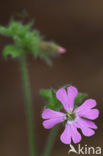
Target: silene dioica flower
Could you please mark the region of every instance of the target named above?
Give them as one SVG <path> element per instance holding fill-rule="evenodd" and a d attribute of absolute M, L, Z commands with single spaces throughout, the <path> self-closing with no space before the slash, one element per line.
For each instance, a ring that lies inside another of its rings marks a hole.
<path fill-rule="evenodd" d="M 45 109 L 42 114 L 42 118 L 46 120 L 42 122 L 44 123 L 43 124 L 44 128 L 48 129 L 52 128 L 57 124 L 63 122 L 65 122 L 65 127 L 64 131 L 60 137 L 61 141 L 65 144 L 71 144 L 71 139 L 75 144 L 80 142 L 82 138 L 81 139 L 81 135 L 78 131 L 80 128 L 84 136 L 89 136 L 87 137 L 94 135 L 95 133 L 94 129 L 97 129 L 97 127 L 93 121 L 90 120 L 94 120 L 99 117 L 99 113 L 98 109 L 93 108 L 96 106 L 96 100 L 92 99 L 88 99 L 84 101 L 82 105 L 81 104 L 78 108 L 74 108 L 74 101 L 78 94 L 78 90 L 75 87 L 71 86 L 67 88 L 67 92 L 64 88 L 59 89 L 56 93 L 56 97 L 62 104 L 64 108 L 65 112 L 65 113 L 52 110 L 53 109 Z"/>

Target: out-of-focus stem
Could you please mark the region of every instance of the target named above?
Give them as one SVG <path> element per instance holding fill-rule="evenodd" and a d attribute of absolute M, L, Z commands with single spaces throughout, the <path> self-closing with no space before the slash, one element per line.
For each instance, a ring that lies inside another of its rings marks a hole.
<path fill-rule="evenodd" d="M 47 139 L 47 142 L 46 142 L 42 156 L 49 156 L 54 145 L 57 134 L 59 127 L 59 125 L 56 126 L 51 130 L 49 135 Z"/>
<path fill-rule="evenodd" d="M 25 54 L 21 56 L 20 61 L 20 65 L 22 77 L 23 86 L 24 90 L 25 103 L 26 105 L 25 104 L 26 112 L 27 124 L 28 132 L 29 144 L 29 148 L 30 154 L 28 155 L 33 156 L 37 156 L 36 153 L 35 138 L 34 133 L 35 135 L 34 128 L 34 123 L 33 116 L 32 103 L 31 98 L 29 85 L 28 74 L 26 61 L 26 57 Z"/>

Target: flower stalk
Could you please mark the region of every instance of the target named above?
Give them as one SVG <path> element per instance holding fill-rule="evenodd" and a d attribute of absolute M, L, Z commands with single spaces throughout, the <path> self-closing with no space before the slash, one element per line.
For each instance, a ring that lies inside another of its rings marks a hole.
<path fill-rule="evenodd" d="M 59 127 L 57 124 L 52 130 L 51 130 L 46 142 L 42 156 L 49 156 L 51 152 L 55 142 L 57 134 Z"/>
<path fill-rule="evenodd" d="M 3 57 L 6 58 L 9 56 L 10 56 L 14 59 L 19 59 L 20 61 L 20 65 L 22 77 L 23 86 L 24 90 L 25 103 L 27 123 L 28 131 L 29 144 L 30 154 L 29 156 L 36 156 L 35 138 L 34 133 L 35 135 L 34 129 L 34 125 L 32 108 L 32 104 L 30 92 L 29 84 L 27 67 L 26 60 L 26 53 L 24 52 L 27 52 L 31 54 L 35 57 L 35 59 L 39 57 L 40 58 L 44 60 L 50 65 L 52 64 L 52 60 L 51 59 L 60 55 L 66 52 L 66 49 L 53 42 L 44 41 L 42 36 L 39 31 L 35 29 L 31 29 L 33 25 L 33 22 L 29 22 L 28 24 L 24 25 L 23 22 L 19 21 L 15 21 L 14 19 L 11 19 L 8 25 L 8 26 L 5 27 L 0 25 L 0 33 L 1 35 L 5 35 L 12 38 L 13 42 L 13 44 L 7 44 L 3 50 Z M 54 128 L 51 132 L 46 144 L 44 152 L 44 155 L 48 155 L 50 152 L 52 148 L 55 138 L 57 132 L 57 128 Z M 58 107 L 59 105 L 59 109 L 60 109 L 62 105 L 59 103 L 58 102 L 56 98 L 54 92 L 53 94 L 54 101 L 53 107 Z M 53 101 L 52 99 L 51 97 L 51 101 Z M 49 102 L 48 106 L 50 104 Z"/>
<path fill-rule="evenodd" d="M 26 112 L 27 124 L 28 132 L 29 146 L 30 156 L 37 156 L 36 153 L 35 141 L 35 137 L 34 134 L 35 134 L 34 130 L 34 126 L 33 113 L 31 97 L 30 92 L 29 82 L 28 75 L 26 60 L 26 57 L 24 53 L 20 58 L 20 65 L 22 77 L 23 86 L 24 90 L 24 94 L 25 102 L 26 106 L 25 104 Z"/>

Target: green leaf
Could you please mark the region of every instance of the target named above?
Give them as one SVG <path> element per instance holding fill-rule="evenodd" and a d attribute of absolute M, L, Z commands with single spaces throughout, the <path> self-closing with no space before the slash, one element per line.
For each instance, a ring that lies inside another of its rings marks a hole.
<path fill-rule="evenodd" d="M 13 45 L 8 45 L 4 48 L 3 53 L 4 58 L 7 58 L 9 54 L 12 58 L 16 58 L 20 56 L 23 52 L 24 51 L 20 48 Z"/>
<path fill-rule="evenodd" d="M 60 111 L 63 107 L 61 103 L 60 103 L 56 97 L 56 91 L 52 90 L 54 89 L 46 90 L 42 89 L 44 90 L 41 90 L 40 92 L 43 97 L 47 102 L 47 106 L 46 104 L 45 108 L 49 108 L 53 110 Z"/>
<path fill-rule="evenodd" d="M 52 91 L 48 89 L 43 89 L 39 91 L 41 92 L 40 93 L 42 97 L 46 100 L 48 100 L 52 98 Z"/>
<path fill-rule="evenodd" d="M 84 93 L 79 93 L 75 99 L 74 105 L 74 109 L 75 108 L 81 105 L 84 100 L 88 97 L 88 94 Z"/>

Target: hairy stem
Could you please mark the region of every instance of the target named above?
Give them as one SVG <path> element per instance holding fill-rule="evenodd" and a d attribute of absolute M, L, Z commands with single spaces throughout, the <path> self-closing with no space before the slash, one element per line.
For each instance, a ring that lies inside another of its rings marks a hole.
<path fill-rule="evenodd" d="M 34 122 L 33 118 L 32 103 L 31 98 L 29 85 L 28 74 L 26 61 L 26 57 L 25 54 L 21 56 L 20 61 L 20 65 L 22 77 L 24 92 L 25 104 L 26 114 L 27 122 L 28 134 L 29 144 L 29 148 L 30 154 L 28 155 L 33 156 L 37 156 L 36 153 L 35 141 L 34 130 Z"/>
<path fill-rule="evenodd" d="M 56 137 L 59 127 L 59 125 L 56 126 L 51 130 L 46 143 L 44 149 L 42 156 L 49 156 L 55 142 Z"/>

